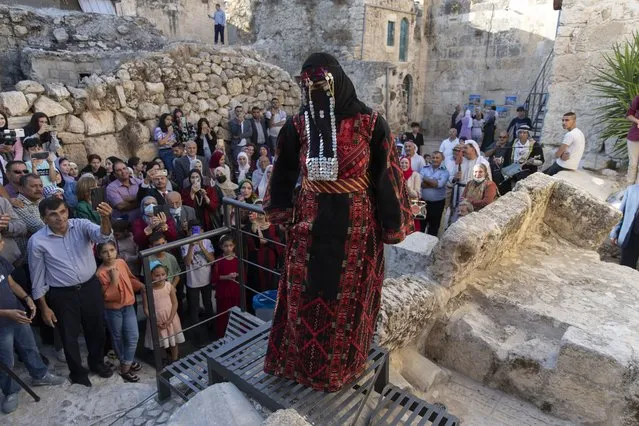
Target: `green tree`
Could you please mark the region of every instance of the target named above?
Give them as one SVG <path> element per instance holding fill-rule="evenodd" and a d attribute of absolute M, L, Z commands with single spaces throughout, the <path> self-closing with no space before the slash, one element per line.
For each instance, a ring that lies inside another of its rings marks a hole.
<path fill-rule="evenodd" d="M 596 79 L 592 83 L 596 92 L 596 97 L 608 101 L 596 109 L 597 115 L 597 121 L 603 124 L 603 130 L 601 136 L 603 140 L 611 139 L 615 140 L 614 154 L 621 158 L 627 158 L 626 137 L 631 124 L 626 118 L 626 113 L 631 102 L 639 93 L 639 32 L 633 34 L 630 40 L 623 43 L 615 43 L 611 53 L 603 54 L 606 64 L 604 68 L 595 70 Z"/>

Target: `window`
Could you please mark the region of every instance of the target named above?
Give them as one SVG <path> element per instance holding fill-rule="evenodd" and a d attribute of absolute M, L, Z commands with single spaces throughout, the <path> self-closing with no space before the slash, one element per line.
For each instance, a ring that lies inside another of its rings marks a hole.
<path fill-rule="evenodd" d="M 388 21 L 387 30 L 387 46 L 394 46 L 395 34 L 395 22 L 392 21 Z"/>
<path fill-rule="evenodd" d="M 409 22 L 407 18 L 403 18 L 401 22 L 400 33 L 400 43 L 399 60 L 403 62 L 407 61 L 408 43 Z"/>
<path fill-rule="evenodd" d="M 412 93 L 413 87 L 412 75 L 406 75 L 403 81 L 402 86 L 402 94 L 403 100 L 405 104 L 408 117 L 410 117 L 412 113 L 412 101 L 413 95 Z"/>

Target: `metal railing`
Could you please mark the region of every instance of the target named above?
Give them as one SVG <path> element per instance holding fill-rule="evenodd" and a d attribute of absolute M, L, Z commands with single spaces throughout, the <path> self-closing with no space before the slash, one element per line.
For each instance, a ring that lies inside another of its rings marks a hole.
<path fill-rule="evenodd" d="M 554 53 L 552 51 L 546 59 L 525 101 L 524 105 L 527 115 L 531 120 L 533 132 L 531 136 L 538 141 L 542 130 L 545 113 L 545 109 L 549 96 L 548 91 L 550 67 Z"/>
<path fill-rule="evenodd" d="M 235 251 L 239 261 L 238 280 L 233 280 L 240 288 L 240 307 L 242 311 L 246 311 L 247 290 L 256 294 L 263 293 L 248 285 L 246 281 L 246 270 L 248 265 L 266 271 L 279 277 L 278 272 L 249 261 L 245 257 L 245 246 L 244 235 L 249 233 L 242 229 L 241 216 L 242 211 L 265 214 L 260 206 L 245 203 L 225 197 L 223 201 L 224 213 L 224 226 L 214 230 L 191 236 L 162 245 L 141 251 L 140 256 L 143 266 L 145 285 L 145 292 L 149 314 L 150 328 L 153 345 L 153 354 L 156 372 L 156 382 L 160 400 L 166 392 L 165 387 L 160 380 L 160 374 L 163 368 L 163 357 L 165 349 L 161 346 L 161 342 L 214 321 L 221 316 L 229 313 L 231 309 L 221 312 L 190 325 L 174 335 L 165 337 L 161 339 L 158 330 L 158 324 L 155 307 L 155 303 L 149 258 L 161 252 L 169 252 L 186 245 L 207 239 L 219 237 L 229 234 L 233 235 L 236 246 Z M 221 257 L 196 268 L 186 269 L 177 275 L 184 275 L 193 270 L 208 266 L 212 266 L 225 257 Z M 284 247 L 284 243 L 267 238 L 262 239 L 277 245 Z M 263 295 L 263 297 L 275 302 L 275 300 Z M 166 278 L 171 281 L 173 276 Z"/>

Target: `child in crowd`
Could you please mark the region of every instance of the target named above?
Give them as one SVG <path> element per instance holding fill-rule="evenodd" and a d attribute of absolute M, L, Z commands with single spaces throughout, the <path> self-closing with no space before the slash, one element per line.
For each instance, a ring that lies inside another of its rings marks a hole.
<path fill-rule="evenodd" d="M 278 276 L 268 271 L 276 269 L 283 251 L 283 247 L 279 244 L 280 240 L 280 236 L 277 227 L 267 221 L 264 214 L 249 213 L 250 222 L 244 228 L 246 235 L 247 258 L 251 262 L 269 270 L 266 270 L 255 266 L 249 265 L 247 275 L 247 281 L 252 287 L 261 292 L 277 288 L 278 280 Z M 262 205 L 262 200 L 258 200 L 253 204 Z"/>
<path fill-rule="evenodd" d="M 131 271 L 136 277 L 141 277 L 141 264 L 139 258 L 139 252 L 138 247 L 133 238 L 130 221 L 119 219 L 113 222 L 112 227 L 118 250 L 118 257 L 124 260 Z"/>
<path fill-rule="evenodd" d="M 32 137 L 24 140 L 23 145 L 30 157 L 30 160 L 25 163 L 30 173 L 34 173 L 39 175 L 42 181 L 43 187 L 55 185 L 58 181 L 57 171 L 54 164 L 55 158 L 54 154 L 49 153 L 47 158 L 42 159 L 38 158 L 34 158 L 34 155 L 45 152 L 43 147 L 38 138 Z"/>
<path fill-rule="evenodd" d="M 191 325 L 196 324 L 199 320 L 200 295 L 205 311 L 205 319 L 213 316 L 211 273 L 212 268 L 210 264 L 215 260 L 214 252 L 214 248 L 210 240 L 204 239 L 194 243 L 181 246 L 181 252 L 187 272 L 186 271 L 187 300 Z M 201 223 L 197 219 L 188 221 L 188 226 L 190 235 L 197 235 L 201 233 Z M 196 344 L 202 344 L 203 337 L 202 333 L 195 333 Z"/>
<path fill-rule="evenodd" d="M 97 250 L 102 262 L 96 273 L 102 287 L 105 304 L 105 314 L 107 326 L 111 335 L 112 343 L 120 363 L 120 375 L 127 382 L 139 382 L 139 377 L 134 373 L 141 369 L 141 365 L 133 360 L 137 346 L 139 336 L 136 311 L 134 305 L 136 292 L 143 290 L 143 285 L 132 273 L 124 260 L 118 258 L 116 242 L 110 241 L 99 245 Z"/>
<path fill-rule="evenodd" d="M 178 304 L 175 289 L 167 279 L 168 270 L 160 261 L 154 260 L 150 265 L 153 289 L 153 293 L 159 338 L 159 343 L 161 347 L 169 349 L 170 359 L 172 363 L 178 359 L 178 344 L 183 343 L 185 341 L 180 320 L 177 314 Z M 153 350 L 153 341 L 151 331 L 151 322 L 147 318 L 147 323 L 145 337 L 145 347 Z M 144 313 L 149 318 L 149 310 L 146 298 L 144 298 Z"/>
<path fill-rule="evenodd" d="M 155 255 L 149 257 L 149 262 L 152 262 L 156 260 L 161 262 L 167 270 L 168 278 L 175 289 L 179 283 L 181 271 L 181 269 L 175 256 L 165 251 L 162 251 Z M 168 243 L 163 233 L 159 232 L 154 232 L 149 238 L 149 247 L 155 247 L 165 245 Z"/>
<path fill-rule="evenodd" d="M 237 281 L 239 280 L 239 261 L 235 254 L 235 243 L 233 239 L 229 234 L 222 237 L 220 244 L 223 252 L 223 257 L 215 264 L 212 283 L 215 287 L 215 295 L 217 312 L 221 313 L 226 311 L 232 307 L 240 305 L 240 286 Z M 217 318 L 216 325 L 216 335 L 220 338 L 224 336 L 230 314 L 226 313 Z"/>

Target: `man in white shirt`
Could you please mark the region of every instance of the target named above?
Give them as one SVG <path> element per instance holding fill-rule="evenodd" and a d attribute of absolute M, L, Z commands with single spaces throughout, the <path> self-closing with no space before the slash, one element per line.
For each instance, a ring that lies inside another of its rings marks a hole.
<path fill-rule="evenodd" d="M 426 163 L 423 157 L 417 154 L 417 147 L 415 143 L 411 141 L 407 141 L 404 145 L 405 153 L 406 151 L 406 156 L 411 162 L 411 167 L 414 172 L 421 173 L 422 168 L 426 166 Z"/>
<path fill-rule="evenodd" d="M 443 140 L 439 147 L 439 151 L 443 153 L 445 159 L 453 159 L 453 149 L 459 144 L 459 140 L 457 136 L 457 131 L 454 127 L 449 130 L 449 137 Z"/>
<path fill-rule="evenodd" d="M 555 153 L 555 162 L 543 172 L 546 174 L 552 176 L 564 170 L 576 170 L 579 166 L 581 160 L 585 149 L 585 137 L 582 131 L 576 127 L 576 114 L 573 112 L 565 113 L 562 119 L 562 127 L 569 132 L 564 137 L 562 144 Z"/>
<path fill-rule="evenodd" d="M 273 98 L 271 102 L 272 106 L 267 112 L 266 110 L 265 116 L 268 121 L 269 144 L 269 148 L 273 154 L 276 152 L 277 139 L 280 131 L 286 122 L 287 116 L 286 112 L 280 108 L 280 103 L 278 98 Z"/>

